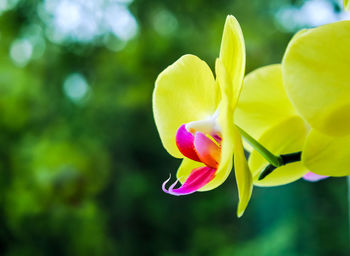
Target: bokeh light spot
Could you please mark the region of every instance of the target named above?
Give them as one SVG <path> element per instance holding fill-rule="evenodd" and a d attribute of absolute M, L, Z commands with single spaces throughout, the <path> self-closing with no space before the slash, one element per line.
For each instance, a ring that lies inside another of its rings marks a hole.
<path fill-rule="evenodd" d="M 63 84 L 63 89 L 65 94 L 68 98 L 74 102 L 79 102 L 84 99 L 85 99 L 89 90 L 89 86 L 84 76 L 78 73 L 74 73 L 72 74 L 68 75 Z"/>
<path fill-rule="evenodd" d="M 122 5 L 115 5 L 110 8 L 106 10 L 105 17 L 107 23 L 111 28 L 112 32 L 123 41 L 127 41 L 134 37 L 136 35 L 137 29 L 137 24 L 135 18 L 134 18 L 126 7 Z"/>
<path fill-rule="evenodd" d="M 178 26 L 178 22 L 175 16 L 170 12 L 168 10 L 162 9 L 155 13 L 155 14 L 152 21 L 154 29 L 161 35 L 169 35 L 173 34 L 176 30 Z"/>
<path fill-rule="evenodd" d="M 79 0 L 60 0 L 56 1 L 50 0 L 45 0 L 38 10 L 39 16 L 46 25 L 46 33 L 49 39 L 56 43 L 62 43 L 69 41 L 87 43 L 93 40 L 99 39 L 109 34 L 113 34 L 121 40 L 128 41 L 136 35 L 138 26 L 136 20 L 128 9 L 128 4 L 133 1 L 108 0 L 104 1 L 87 0 L 83 1 Z"/>
<path fill-rule="evenodd" d="M 10 56 L 12 60 L 13 60 L 15 64 L 21 67 L 25 66 L 28 63 L 32 56 L 33 51 L 33 47 L 30 41 L 26 39 L 17 39 L 11 44 L 10 51 Z"/>
<path fill-rule="evenodd" d="M 19 1 L 20 0 L 0 0 L 0 14 L 5 11 L 9 10 L 15 7 Z"/>

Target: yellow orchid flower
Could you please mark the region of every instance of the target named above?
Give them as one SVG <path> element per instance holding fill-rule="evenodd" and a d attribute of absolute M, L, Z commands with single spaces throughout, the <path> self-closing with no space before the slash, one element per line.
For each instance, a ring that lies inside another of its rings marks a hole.
<path fill-rule="evenodd" d="M 244 154 L 241 136 L 234 123 L 232 114 L 236 107 L 241 90 L 245 67 L 245 50 L 244 41 L 241 29 L 236 19 L 232 16 L 228 16 L 225 23 L 219 58 L 216 62 L 216 80 L 207 64 L 194 55 L 185 55 L 163 71 L 157 78 L 153 95 L 153 111 L 156 124 L 163 146 L 172 156 L 183 159 L 176 176 L 182 184 L 179 188 L 175 188 L 177 181 L 166 190 L 166 185 L 170 178 L 162 184 L 163 190 L 167 193 L 175 195 L 183 195 L 192 193 L 196 191 L 205 191 L 213 189 L 223 183 L 228 176 L 234 163 L 235 172 L 239 195 L 239 203 L 237 211 L 238 216 L 242 215 L 250 199 L 252 190 L 252 178 Z"/>
<path fill-rule="evenodd" d="M 260 180 L 262 171 L 269 165 L 268 161 L 255 149 L 247 148 L 251 150 L 248 163 L 253 175 L 254 184 L 260 186 L 274 186 L 281 185 L 292 182 L 302 177 L 309 181 L 315 181 L 326 178 L 326 176 L 317 175 L 309 171 L 300 160 L 300 152 L 303 148 L 304 143 L 309 129 L 307 124 L 297 113 L 289 99 L 283 85 L 281 65 L 277 64 L 260 68 L 252 72 L 246 76 L 243 84 L 243 88 L 235 114 L 235 118 L 236 124 L 250 134 L 274 154 L 284 156 L 285 163 L 278 167 L 273 167 L 273 172 L 264 178 Z"/>
<path fill-rule="evenodd" d="M 348 0 L 343 0 L 343 4 L 344 8 L 346 11 L 350 11 L 350 1 Z"/>
<path fill-rule="evenodd" d="M 350 175 L 350 80 L 349 76 L 350 64 L 350 21 L 342 21 L 299 32 L 290 42 L 285 53 L 282 64 L 283 81 L 288 96 L 301 117 L 312 127 L 306 138 L 302 156 L 302 162 L 311 171 L 319 175 L 342 176 Z"/>

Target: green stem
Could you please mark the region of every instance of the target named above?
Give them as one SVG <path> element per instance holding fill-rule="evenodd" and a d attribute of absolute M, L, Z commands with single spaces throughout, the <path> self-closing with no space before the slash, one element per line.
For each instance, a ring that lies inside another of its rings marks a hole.
<path fill-rule="evenodd" d="M 301 151 L 298 152 L 297 152 L 286 154 L 281 154 L 280 156 L 282 160 L 282 165 L 285 165 L 290 163 L 297 162 L 301 160 Z M 259 175 L 258 180 L 262 180 L 263 179 L 268 175 L 274 171 L 277 167 L 274 166 L 270 164 L 263 169 Z"/>
<path fill-rule="evenodd" d="M 265 158 L 269 163 L 275 167 L 278 167 L 283 165 L 283 161 L 281 157 L 279 156 L 277 156 L 272 153 L 257 141 L 242 129 L 236 125 L 241 134 L 248 143 Z"/>

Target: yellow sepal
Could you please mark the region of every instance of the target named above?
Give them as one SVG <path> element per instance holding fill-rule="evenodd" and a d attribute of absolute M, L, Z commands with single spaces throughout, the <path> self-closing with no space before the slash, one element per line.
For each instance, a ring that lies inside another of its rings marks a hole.
<path fill-rule="evenodd" d="M 242 85 L 245 69 L 245 62 L 246 58 L 245 53 L 245 47 L 243 35 L 242 31 L 238 22 L 232 15 L 228 15 L 225 23 L 221 45 L 219 58 L 222 63 L 225 70 L 227 78 L 226 83 L 220 85 L 223 91 L 232 102 L 234 107 L 236 102 L 237 102 L 241 91 Z M 219 78 L 219 74 L 217 74 L 217 78 Z"/>
<path fill-rule="evenodd" d="M 241 136 L 239 132 L 235 126 L 232 132 L 234 145 L 234 166 L 236 181 L 238 189 L 239 197 L 239 203 L 237 209 L 237 216 L 240 217 L 242 216 L 250 200 L 253 188 L 253 181 L 251 173 L 245 157 Z"/>
<path fill-rule="evenodd" d="M 350 106 L 349 65 L 350 53 L 349 49 L 350 41 L 350 21 L 341 21 L 310 29 L 296 35 L 289 44 L 283 59 L 282 68 L 284 83 L 287 93 L 297 110 L 308 123 L 315 129 L 332 136 L 342 136 L 350 134 Z"/>
<path fill-rule="evenodd" d="M 170 154 L 175 157 L 182 158 L 182 155 L 177 148 L 175 139 L 177 130 L 182 124 L 193 121 L 206 119 L 214 113 L 217 107 L 217 102 L 219 90 L 217 86 L 212 73 L 208 65 L 197 57 L 193 55 L 184 55 L 173 64 L 164 70 L 158 77 L 155 84 L 155 88 L 153 94 L 153 112 L 156 125 L 163 145 Z"/>
<path fill-rule="evenodd" d="M 223 139 L 221 160 L 218 171 L 230 171 L 232 167 L 232 153 L 234 158 L 234 165 L 237 187 L 238 188 L 239 200 L 237 211 L 237 216 L 241 218 L 247 206 L 251 196 L 253 186 L 251 173 L 248 166 L 245 156 L 241 136 L 234 124 L 233 113 L 237 104 L 235 100 L 231 100 L 223 88 L 229 83 L 227 79 L 229 79 L 226 69 L 220 59 L 217 59 L 216 64 L 216 68 L 217 78 L 219 82 L 222 93 L 219 119 L 219 123 L 222 128 Z"/>

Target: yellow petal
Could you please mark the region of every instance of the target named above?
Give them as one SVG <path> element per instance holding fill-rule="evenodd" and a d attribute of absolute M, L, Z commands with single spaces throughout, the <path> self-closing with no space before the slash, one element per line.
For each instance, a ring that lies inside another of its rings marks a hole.
<path fill-rule="evenodd" d="M 193 55 L 184 55 L 173 64 L 164 70 L 158 77 L 155 84 L 155 88 L 153 94 L 153 112 L 157 128 L 163 145 L 169 153 L 175 157 L 183 157 L 176 145 L 175 138 L 177 129 L 183 124 L 193 121 L 205 119 L 214 113 L 217 106 L 217 95 L 219 91 L 216 85 L 212 72 L 206 63 Z"/>
<path fill-rule="evenodd" d="M 274 154 L 286 154 L 301 151 L 307 134 L 307 128 L 305 122 L 300 117 L 294 116 L 272 127 L 265 132 L 258 141 Z M 254 184 L 260 186 L 276 186 L 292 182 L 302 177 L 307 171 L 301 162 L 292 163 L 281 167 L 276 168 L 273 172 L 260 181 L 258 181 L 258 177 L 263 169 L 268 163 L 257 151 L 253 150 L 249 158 L 249 166 L 252 171 L 253 175 Z"/>
<path fill-rule="evenodd" d="M 252 176 L 247 163 L 244 152 L 243 147 L 241 136 L 239 132 L 235 126 L 233 131 L 234 141 L 233 139 L 234 147 L 234 165 L 236 180 L 237 185 L 239 194 L 239 202 L 237 210 L 237 216 L 240 217 L 242 216 L 248 204 L 251 197 L 253 186 L 253 181 Z"/>
<path fill-rule="evenodd" d="M 346 11 L 350 11 L 350 1 L 348 0 L 343 0 L 343 4 L 344 8 Z"/>
<path fill-rule="evenodd" d="M 218 122 L 222 128 L 223 140 L 221 158 L 218 173 L 229 173 L 232 167 L 232 153 L 234 156 L 234 164 L 236 180 L 239 196 L 239 202 L 237 210 L 237 216 L 241 218 L 247 206 L 251 196 L 253 183 L 251 174 L 245 158 L 241 136 L 235 125 L 234 126 L 233 114 L 235 110 L 235 106 L 230 97 L 225 91 L 225 87 L 229 84 L 228 80 L 227 70 L 220 59 L 217 59 L 215 69 L 216 67 L 217 76 L 220 86 L 222 94 L 221 97 L 220 113 Z"/>
<path fill-rule="evenodd" d="M 222 84 L 224 91 L 230 100 L 232 106 L 235 106 L 240 94 L 243 79 L 245 70 L 245 48 L 243 35 L 239 23 L 232 15 L 228 15 L 226 20 L 222 39 L 221 44 L 220 53 L 219 57 L 225 69 L 228 83 Z M 217 78 L 219 78 L 220 74 L 217 74 Z"/>
<path fill-rule="evenodd" d="M 243 85 L 243 87 L 235 113 L 235 123 L 254 138 L 259 138 L 265 131 L 286 119 L 296 115 L 296 113 L 287 95 L 282 82 L 282 76 L 281 65 L 270 65 L 258 69 L 248 74 L 245 78 Z"/>
<path fill-rule="evenodd" d="M 313 128 L 330 135 L 335 136 L 342 136 L 350 134 L 350 106 L 349 65 L 350 53 L 349 49 L 350 41 L 350 21 L 341 21 L 305 31 L 292 40 L 289 44 L 282 63 L 282 68 L 284 83 L 288 94 L 298 111 L 309 123 Z"/>
<path fill-rule="evenodd" d="M 320 175 L 333 176 L 345 176 L 350 175 L 350 136 L 338 137 L 334 137 L 323 134 L 313 129 L 308 136 L 305 143 L 302 156 L 302 160 L 307 168 L 311 171 L 315 173 Z"/>
<path fill-rule="evenodd" d="M 222 104 L 222 113 L 219 117 L 219 122 L 223 130 L 223 135 L 221 159 L 217 175 L 223 178 L 216 178 L 217 182 L 222 180 L 221 184 L 225 180 L 232 168 L 232 154 L 234 158 L 234 166 L 236 181 L 238 189 L 239 201 L 237 211 L 237 216 L 240 217 L 242 216 L 247 206 L 251 196 L 253 186 L 251 173 L 248 166 L 244 153 L 242 141 L 241 136 L 234 124 L 232 112 L 228 109 L 228 99 L 223 96 L 221 104 Z"/>

